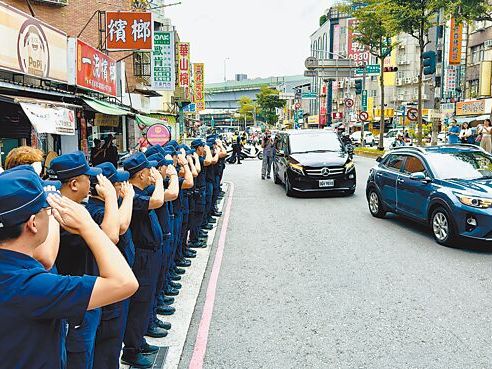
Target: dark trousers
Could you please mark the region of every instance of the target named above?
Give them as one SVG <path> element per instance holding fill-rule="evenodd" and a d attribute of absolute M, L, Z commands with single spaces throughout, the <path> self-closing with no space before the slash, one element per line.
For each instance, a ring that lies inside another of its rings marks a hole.
<path fill-rule="evenodd" d="M 94 359 L 93 369 L 119 369 L 119 361 L 123 339 L 127 321 L 130 299 L 128 299 L 121 302 L 107 306 L 102 308 L 102 315 L 100 324 L 97 332 Z"/>
<path fill-rule="evenodd" d="M 200 230 L 201 224 L 203 220 L 203 215 L 205 211 L 206 201 L 206 191 L 205 187 L 201 188 L 198 188 L 195 193 L 194 200 L 195 201 L 194 206 L 193 212 L 191 213 L 190 220 L 190 242 L 194 243 L 198 242 L 198 237 Z"/>
<path fill-rule="evenodd" d="M 204 226 L 208 223 L 208 219 L 211 211 L 212 205 L 213 188 L 214 186 L 212 181 L 207 181 L 206 184 L 206 202 L 205 209 L 201 225 Z"/>
<path fill-rule="evenodd" d="M 216 210 L 217 202 L 218 202 L 218 198 L 220 191 L 220 175 L 218 175 L 215 177 L 215 181 L 213 184 L 212 204 L 212 211 Z"/>
<path fill-rule="evenodd" d="M 125 334 L 124 341 L 125 346 L 123 350 L 123 355 L 132 358 L 142 350 L 143 338 L 148 328 L 150 312 L 153 310 L 156 287 L 161 266 L 162 266 L 162 252 L 161 248 L 154 250 L 137 248 L 135 254 L 135 262 L 133 267 L 133 271 L 139 283 L 139 287 L 136 293 L 131 297 Z"/>
<path fill-rule="evenodd" d="M 66 340 L 67 361 L 66 365 L 67 369 L 92 369 L 94 358 L 94 353 L 97 330 L 101 319 L 101 309 L 99 308 L 86 312 L 82 322 L 74 321 L 69 321 L 69 325 Z"/>
<path fill-rule="evenodd" d="M 182 237 L 181 236 L 183 221 L 183 212 L 184 211 L 180 210 L 174 215 L 176 216 L 175 221 L 176 219 L 174 230 L 175 237 L 175 241 L 172 260 L 174 261 L 179 259 L 180 257 L 180 253 Z"/>
<path fill-rule="evenodd" d="M 156 299 L 154 303 L 154 308 L 157 309 L 157 306 L 163 304 L 163 294 L 167 288 L 169 280 L 168 277 L 171 270 L 169 265 L 171 265 L 170 260 L 172 253 L 172 242 L 171 235 L 170 235 L 164 239 L 164 250 L 163 261 L 161 270 L 158 282 L 157 287 Z M 154 320 L 150 322 L 149 328 L 155 326 L 157 316 L 154 314 Z"/>

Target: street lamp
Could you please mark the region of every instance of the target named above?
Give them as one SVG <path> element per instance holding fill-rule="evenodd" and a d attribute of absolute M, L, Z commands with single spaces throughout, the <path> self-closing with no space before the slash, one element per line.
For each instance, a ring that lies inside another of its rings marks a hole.
<path fill-rule="evenodd" d="M 224 60 L 224 82 L 228 81 L 227 80 L 227 61 L 231 59 L 228 57 L 227 56 Z"/>

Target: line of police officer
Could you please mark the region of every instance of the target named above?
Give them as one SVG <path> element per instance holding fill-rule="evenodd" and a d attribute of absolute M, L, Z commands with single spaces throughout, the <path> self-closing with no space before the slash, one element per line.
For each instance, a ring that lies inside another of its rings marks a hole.
<path fill-rule="evenodd" d="M 46 183 L 35 181 L 28 165 L 15 168 L 0 175 L 0 296 L 0 329 L 3 347 L 10 348 L 7 332 L 20 329 L 12 325 L 15 305 L 42 300 L 48 313 L 40 319 L 21 319 L 25 329 L 37 332 L 21 344 L 23 348 L 30 344 L 52 351 L 37 353 L 31 346 L 29 354 L 16 347 L 17 354 L 7 367 L 18 368 L 117 369 L 123 344 L 122 362 L 138 368 L 150 368 L 152 364 L 146 355 L 157 352 L 158 347 L 148 344 L 144 336 L 165 337 L 172 324 L 159 320 L 158 315 L 172 315 L 175 310 L 172 304 L 182 285 L 178 282 L 196 254 L 195 248 L 207 247 L 207 234 L 220 214 L 215 205 L 223 194 L 220 186 L 227 153 L 221 141 L 210 135 L 206 142 L 200 139 L 194 140 L 189 147 L 172 141 L 164 146 L 151 146 L 145 153 L 137 152 L 123 162 L 124 170 L 117 170 L 112 163 L 103 163 L 92 169 L 81 152 L 62 155 L 51 162 L 49 175 L 62 183 L 58 186 L 61 197 L 37 193 Z M 18 224 L 22 217 L 10 218 L 20 209 L 30 214 L 34 220 L 48 206 L 53 212 L 45 240 L 19 256 L 17 246 L 33 232 L 30 222 Z M 116 245 L 132 272 L 126 270 L 125 278 L 105 264 L 122 262 L 113 255 L 114 261 L 102 260 L 95 238 L 102 244 Z M 41 281 L 40 286 L 33 285 L 30 272 L 56 279 L 55 288 Z M 84 217 L 85 212 L 77 204 L 83 204 L 98 228 L 97 233 Z M 55 335 L 47 336 L 48 342 L 39 343 L 38 329 L 48 330 Z M 125 282 L 114 282 L 110 288 L 100 289 L 101 281 L 117 279 L 114 274 Z M 139 282 L 135 294 L 128 286 L 130 277 Z M 9 195 L 4 192 L 12 186 L 21 190 Z M 20 236 L 10 230 L 19 226 L 23 231 Z M 12 287 L 19 289 L 24 301 L 12 291 Z M 0 348 L 3 358 L 13 353 Z M 23 197 L 21 189 L 35 189 Z M 29 210 L 34 201 L 41 201 L 39 206 Z M 93 302 L 97 297 L 103 301 Z M 26 253 L 29 261 L 23 260 Z M 26 185 L 25 178 L 31 183 Z"/>

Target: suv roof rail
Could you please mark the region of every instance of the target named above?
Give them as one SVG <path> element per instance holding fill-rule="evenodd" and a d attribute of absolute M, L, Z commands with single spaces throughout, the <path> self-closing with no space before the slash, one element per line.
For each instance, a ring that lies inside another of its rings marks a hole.
<path fill-rule="evenodd" d="M 423 154 L 425 154 L 426 153 L 424 149 L 420 147 L 412 146 L 402 146 L 398 147 L 392 148 L 392 151 L 397 150 L 412 150 L 417 151 Z"/>
<path fill-rule="evenodd" d="M 458 143 L 456 144 L 444 144 L 440 146 L 443 147 L 441 146 L 450 147 L 466 147 L 473 148 L 479 150 L 481 149 L 481 147 L 473 144 L 463 143 Z"/>

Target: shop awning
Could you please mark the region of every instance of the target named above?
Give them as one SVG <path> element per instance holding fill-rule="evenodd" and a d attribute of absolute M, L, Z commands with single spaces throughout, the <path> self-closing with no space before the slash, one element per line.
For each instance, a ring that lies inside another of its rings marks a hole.
<path fill-rule="evenodd" d="M 132 112 L 123 108 L 119 106 L 105 101 L 93 99 L 92 98 L 84 97 L 82 100 L 91 108 L 97 112 L 108 115 L 119 116 L 124 116 Z"/>
<path fill-rule="evenodd" d="M 473 116 L 461 116 L 455 117 L 456 121 L 459 123 L 467 123 L 475 121 L 482 121 L 486 119 L 490 119 L 490 114 L 485 114 L 487 115 Z"/>
<path fill-rule="evenodd" d="M 75 121 L 75 111 L 67 107 L 56 104 L 51 104 L 50 102 L 38 100 L 37 102 L 19 102 L 20 105 L 37 133 L 46 133 L 60 135 L 75 135 L 76 122 Z"/>
<path fill-rule="evenodd" d="M 149 127 L 155 124 L 169 124 L 169 122 L 165 120 L 158 119 L 147 116 L 136 114 L 135 119 L 137 123 L 137 124 L 142 125 Z"/>

